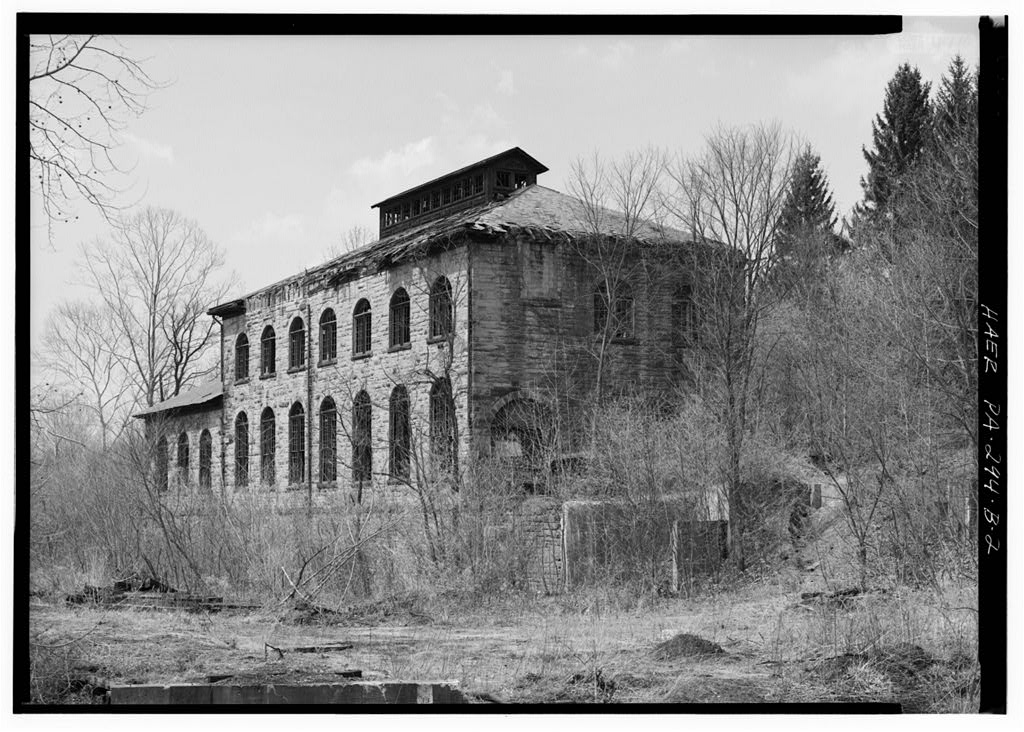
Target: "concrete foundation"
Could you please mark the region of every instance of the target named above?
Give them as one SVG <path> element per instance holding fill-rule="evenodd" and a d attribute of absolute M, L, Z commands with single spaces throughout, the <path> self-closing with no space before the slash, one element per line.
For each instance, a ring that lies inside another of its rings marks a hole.
<path fill-rule="evenodd" d="M 456 704 L 466 703 L 463 696 L 453 682 L 434 682 L 362 681 L 347 683 L 321 684 L 254 684 L 238 685 L 204 684 L 142 685 L 114 686 L 110 688 L 109 703 L 113 705 L 172 705 L 243 704 L 248 705 L 271 704 Z"/>

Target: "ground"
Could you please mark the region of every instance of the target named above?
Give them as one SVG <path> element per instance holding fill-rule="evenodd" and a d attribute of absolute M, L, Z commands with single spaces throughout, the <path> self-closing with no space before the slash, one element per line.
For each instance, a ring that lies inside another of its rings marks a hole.
<path fill-rule="evenodd" d="M 973 594 L 969 588 L 945 591 L 893 588 L 849 596 L 836 595 L 820 574 L 790 569 L 767 579 L 707 592 L 696 598 L 632 598 L 587 590 L 556 597 L 512 596 L 482 600 L 456 596 L 368 605 L 328 621 L 313 621 L 274 602 L 259 609 L 203 613 L 65 605 L 60 598 L 33 597 L 30 614 L 40 679 L 51 673 L 63 701 L 88 701 L 90 683 L 163 683 L 207 680 L 211 676 L 288 681 L 339 679 L 341 671 L 359 669 L 364 679 L 453 680 L 473 700 L 510 702 L 748 702 L 897 701 L 908 711 L 975 711 L 977 702 Z M 826 594 L 809 599 L 800 596 L 815 589 Z M 67 695 L 65 686 L 81 692 Z"/>

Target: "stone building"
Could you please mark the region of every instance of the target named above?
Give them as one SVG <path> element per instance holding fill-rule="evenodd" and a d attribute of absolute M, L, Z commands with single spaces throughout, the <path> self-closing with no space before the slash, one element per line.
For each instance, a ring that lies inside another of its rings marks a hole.
<path fill-rule="evenodd" d="M 157 438 L 157 480 L 231 492 L 245 490 L 302 491 L 311 497 L 327 489 L 386 489 L 422 479 L 457 475 L 471 455 L 491 455 L 540 473 L 550 468 L 552 455 L 578 454 L 587 448 L 574 425 L 574 413 L 596 391 L 662 393 L 678 384 L 692 326 L 691 281 L 680 254 L 691 246 L 681 233 L 591 206 L 536 182 L 548 168 L 516 147 L 378 202 L 380 240 L 207 311 L 220 323 L 220 378 L 140 412 Z"/>

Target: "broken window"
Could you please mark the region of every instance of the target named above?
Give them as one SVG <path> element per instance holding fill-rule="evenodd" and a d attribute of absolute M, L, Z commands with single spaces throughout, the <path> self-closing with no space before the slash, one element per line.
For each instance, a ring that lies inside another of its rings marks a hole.
<path fill-rule="evenodd" d="M 157 441 L 155 459 L 156 484 L 158 492 L 164 492 L 168 490 L 169 473 L 168 464 L 168 443 L 166 437 L 162 437 Z"/>
<path fill-rule="evenodd" d="M 500 170 L 496 172 L 495 188 L 508 189 L 512 187 L 512 172 L 505 170 Z"/>
<path fill-rule="evenodd" d="M 410 300 L 405 288 L 398 288 L 391 298 L 389 310 L 389 348 L 396 348 L 408 345 L 411 341 L 410 332 Z"/>
<path fill-rule="evenodd" d="M 248 378 L 249 373 L 249 343 L 246 333 L 241 333 L 236 340 L 235 353 L 235 378 L 237 382 Z"/>
<path fill-rule="evenodd" d="M 356 305 L 353 312 L 353 356 L 369 354 L 371 350 L 371 307 L 369 301 L 365 298 L 360 300 Z"/>
<path fill-rule="evenodd" d="M 442 276 L 436 279 L 431 288 L 429 296 L 429 314 L 430 318 L 429 337 L 432 339 L 445 337 L 451 333 L 453 328 L 452 290 L 450 282 L 446 277 Z"/>
<path fill-rule="evenodd" d="M 183 432 L 178 436 L 177 449 L 177 464 L 178 480 L 180 484 L 187 485 L 189 481 L 189 471 L 190 467 L 189 462 L 189 441 L 187 433 Z"/>
<path fill-rule="evenodd" d="M 248 418 L 244 411 L 237 415 L 235 423 L 235 486 L 240 487 L 248 485 L 249 471 L 249 435 Z"/>
<path fill-rule="evenodd" d="M 372 475 L 372 415 L 370 398 L 366 391 L 360 391 L 356 396 L 353 402 L 352 425 L 352 459 L 353 481 L 357 482 L 370 480 Z"/>
<path fill-rule="evenodd" d="M 529 178 L 527 174 L 516 172 L 515 175 L 515 180 L 514 187 L 517 189 L 525 187 L 528 183 Z"/>
<path fill-rule="evenodd" d="M 616 339 L 627 339 L 633 337 L 634 323 L 634 301 L 631 288 L 624 282 L 616 283 L 612 290 L 612 298 L 609 297 L 609 291 L 605 282 L 601 280 L 596 287 L 594 293 L 594 334 L 604 334 L 607 327 L 609 337 Z M 608 322 L 610 312 L 613 320 Z"/>
<path fill-rule="evenodd" d="M 295 317 L 289 328 L 289 369 L 296 369 L 301 368 L 305 365 L 306 359 L 306 348 L 304 323 L 301 317 Z"/>
<path fill-rule="evenodd" d="M 436 209 L 440 207 L 440 203 L 441 199 L 439 191 L 433 191 L 430 195 L 431 205 L 431 209 Z"/>
<path fill-rule="evenodd" d="M 320 406 L 320 481 L 325 482 L 334 482 L 337 478 L 336 443 L 337 427 L 337 415 L 335 401 L 330 397 L 325 397 Z"/>
<path fill-rule="evenodd" d="M 447 188 L 442 189 L 442 205 L 449 205 L 452 201 L 452 189 L 449 187 L 445 187 Z"/>
<path fill-rule="evenodd" d="M 275 470 L 276 430 L 275 417 L 272 408 L 268 407 L 263 410 L 261 417 L 261 479 L 262 483 L 269 486 L 274 484 L 276 480 Z"/>
<path fill-rule="evenodd" d="M 337 330 L 336 317 L 333 309 L 328 308 L 323 313 L 320 319 L 320 360 L 323 362 L 336 360 L 336 336 Z"/>
<path fill-rule="evenodd" d="M 261 338 L 261 375 L 273 375 L 276 370 L 276 336 L 273 328 L 268 325 L 263 331 Z"/>
<path fill-rule="evenodd" d="M 692 285 L 688 280 L 678 286 L 674 292 L 672 304 L 672 324 L 673 340 L 677 346 L 684 346 L 692 343 L 695 339 L 697 327 L 693 298 Z"/>
<path fill-rule="evenodd" d="M 304 410 L 300 402 L 295 402 L 289 412 L 289 484 L 299 484 L 304 481 L 305 471 L 305 421 Z"/>
<path fill-rule="evenodd" d="M 429 427 L 431 454 L 434 467 L 443 472 L 449 472 L 454 468 L 457 444 L 456 415 L 451 383 L 447 376 L 435 381 L 430 391 L 429 408 Z"/>
<path fill-rule="evenodd" d="M 389 406 L 389 475 L 394 479 L 409 479 L 410 473 L 411 439 L 410 416 L 410 408 L 408 392 L 404 386 L 398 385 L 392 390 Z"/>
<path fill-rule="evenodd" d="M 484 178 L 483 174 L 477 174 L 473 179 L 473 191 L 474 195 L 482 193 L 484 189 Z"/>
<path fill-rule="evenodd" d="M 199 448 L 199 468 L 198 479 L 200 488 L 206 490 L 210 490 L 212 486 L 212 437 L 209 429 L 205 429 L 200 433 Z"/>

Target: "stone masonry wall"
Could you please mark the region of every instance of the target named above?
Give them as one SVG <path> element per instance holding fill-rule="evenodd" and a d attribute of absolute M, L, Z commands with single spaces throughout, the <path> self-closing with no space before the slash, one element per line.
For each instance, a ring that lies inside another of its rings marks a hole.
<path fill-rule="evenodd" d="M 522 506 L 522 516 L 524 531 L 528 545 L 527 582 L 530 589 L 536 592 L 547 594 L 557 594 L 564 590 L 562 528 L 562 503 L 556 499 L 544 497 L 526 499 Z"/>
<path fill-rule="evenodd" d="M 348 488 L 352 483 L 351 423 L 353 398 L 361 390 L 368 392 L 372 407 L 372 469 L 374 490 L 387 490 L 389 401 L 393 388 L 400 383 L 408 388 L 414 452 L 427 455 L 429 396 L 433 376 L 449 372 L 460 433 L 464 433 L 467 422 L 467 335 L 468 307 L 465 249 L 454 249 L 415 263 L 401 264 L 389 270 L 311 292 L 307 282 L 267 288 L 246 300 L 246 313 L 223 321 L 226 484 L 235 491 L 235 419 L 244 411 L 249 421 L 249 490 L 313 492 L 323 488 Z M 451 343 L 428 343 L 428 300 L 430 284 L 442 274 L 453 284 L 454 336 Z M 325 486 L 320 477 L 320 406 L 328 395 L 335 401 L 337 412 L 337 483 Z M 289 409 L 296 401 L 301 404 L 306 416 L 307 457 L 305 481 L 288 486 Z M 388 350 L 390 297 L 401 286 L 410 295 L 410 346 L 400 350 Z M 275 414 L 275 486 L 260 485 L 260 420 L 263 409 L 269 406 Z M 362 297 L 371 303 L 371 355 L 353 357 L 353 308 Z M 319 319 L 327 307 L 334 309 L 337 325 L 337 358 L 329 363 L 321 361 Z M 303 318 L 308 346 L 306 366 L 289 371 L 289 327 L 295 317 Z M 276 336 L 276 374 L 261 378 L 260 337 L 266 325 L 273 326 Z M 235 382 L 235 342 L 243 331 L 249 338 L 249 378 Z M 459 435 L 459 449 L 464 458 L 468 449 L 465 433 Z"/>

